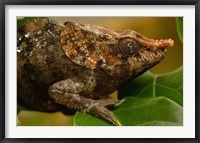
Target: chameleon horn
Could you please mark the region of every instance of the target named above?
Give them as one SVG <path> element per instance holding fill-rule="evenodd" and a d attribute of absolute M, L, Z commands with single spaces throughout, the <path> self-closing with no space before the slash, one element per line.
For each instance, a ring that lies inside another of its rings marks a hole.
<path fill-rule="evenodd" d="M 154 48 L 168 48 L 173 46 L 174 45 L 174 41 L 171 39 L 163 39 L 157 40 L 151 39 L 144 37 L 141 38 L 137 40 L 143 45 L 143 46 L 151 48 L 151 47 Z"/>

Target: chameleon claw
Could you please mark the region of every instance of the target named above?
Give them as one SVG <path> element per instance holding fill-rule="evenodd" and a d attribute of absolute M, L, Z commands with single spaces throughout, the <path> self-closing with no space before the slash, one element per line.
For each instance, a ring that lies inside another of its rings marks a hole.
<path fill-rule="evenodd" d="M 89 110 L 85 111 L 87 112 L 94 115 L 95 116 L 99 117 L 111 123 L 116 126 L 119 126 L 119 124 L 116 119 L 112 112 L 111 112 L 106 108 L 97 103 L 98 104 L 92 104 L 95 105 L 87 109 Z"/>

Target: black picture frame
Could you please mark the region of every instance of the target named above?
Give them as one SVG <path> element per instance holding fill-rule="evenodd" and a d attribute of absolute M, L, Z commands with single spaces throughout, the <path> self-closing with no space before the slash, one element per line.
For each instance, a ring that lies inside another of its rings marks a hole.
<path fill-rule="evenodd" d="M 128 142 L 126 143 L 132 142 L 136 142 L 140 143 L 145 142 L 162 142 L 169 143 L 167 142 L 184 143 L 195 143 L 200 142 L 200 100 L 199 96 L 200 92 L 199 83 L 200 79 L 199 75 L 200 69 L 199 63 L 200 59 L 200 39 L 199 41 L 200 35 L 200 0 L 122 0 L 124 1 L 117 0 L 113 1 L 109 0 L 83 0 L 85 1 L 77 0 L 55 0 L 57 1 L 51 0 L 1 0 L 0 7 L 1 12 L 0 21 L 0 44 L 1 42 L 0 51 L 0 70 L 1 68 L 0 77 L 0 134 L 0 139 L 1 143 L 7 143 L 30 142 L 47 142 L 51 143 L 56 142 L 68 142 L 72 143 L 79 142 L 99 142 L 97 143 L 106 142 L 104 143 L 111 142 Z M 27 139 L 21 138 L 5 138 L 5 122 L 6 124 L 5 117 L 5 25 L 5 7 L 8 5 L 194 5 L 195 7 L 195 58 L 196 56 L 195 63 L 195 120 L 195 138 L 130 138 L 124 139 L 120 138 L 115 138 L 105 139 L 101 138 L 95 139 L 90 138 L 85 139 L 81 138 L 77 139 L 67 138 L 69 139 L 53 139 L 49 138 L 43 139 L 40 138 L 36 139 L 31 138 Z"/>

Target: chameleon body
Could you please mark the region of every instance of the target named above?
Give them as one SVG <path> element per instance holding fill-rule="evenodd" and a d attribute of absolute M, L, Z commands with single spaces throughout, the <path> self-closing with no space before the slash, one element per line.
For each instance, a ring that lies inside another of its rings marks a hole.
<path fill-rule="evenodd" d="M 147 38 L 136 32 L 131 30 L 116 31 L 105 28 L 99 26 L 79 23 L 72 21 L 68 21 L 62 24 L 46 19 L 37 19 L 26 22 L 23 26 L 18 27 L 17 34 L 17 99 L 18 103 L 24 106 L 28 109 L 46 112 L 52 112 L 61 111 L 66 114 L 74 113 L 76 110 L 83 112 L 99 117 L 115 125 L 119 125 L 111 112 L 106 107 L 110 105 L 113 105 L 118 102 L 116 99 L 109 98 L 108 95 L 117 90 L 119 86 L 140 75 L 160 62 L 166 56 L 166 48 L 173 46 L 173 40 L 169 39 L 161 40 L 155 40 Z"/>

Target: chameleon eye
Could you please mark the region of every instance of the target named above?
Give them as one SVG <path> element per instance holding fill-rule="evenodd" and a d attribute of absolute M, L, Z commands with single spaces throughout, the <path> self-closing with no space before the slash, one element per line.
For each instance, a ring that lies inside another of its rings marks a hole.
<path fill-rule="evenodd" d="M 120 40 L 119 45 L 120 52 L 121 52 L 123 56 L 127 57 L 128 56 L 135 56 L 139 54 L 138 51 L 140 48 L 140 43 L 133 39 L 129 38 L 125 39 Z"/>

